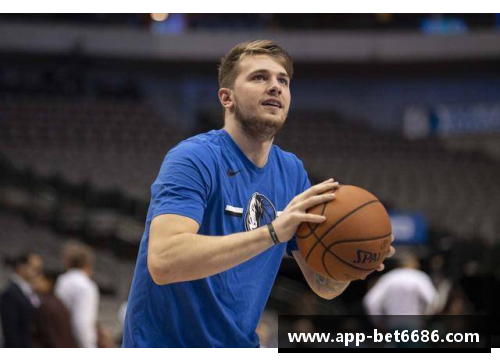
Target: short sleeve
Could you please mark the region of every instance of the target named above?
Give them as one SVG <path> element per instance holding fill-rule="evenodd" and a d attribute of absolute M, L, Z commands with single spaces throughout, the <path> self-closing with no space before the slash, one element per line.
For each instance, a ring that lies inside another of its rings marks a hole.
<path fill-rule="evenodd" d="M 161 214 L 175 214 L 191 218 L 201 225 L 211 189 L 211 179 L 212 169 L 206 148 L 199 144 L 194 144 L 188 141 L 184 141 L 166 155 L 158 176 L 151 188 L 152 196 L 152 218 Z"/>
<path fill-rule="evenodd" d="M 305 191 L 311 187 L 311 185 L 307 172 L 304 167 L 302 162 L 299 160 L 297 160 L 299 164 L 299 181 L 300 179 L 297 195 Z M 293 256 L 291 251 L 298 250 L 297 239 L 295 235 L 287 244 L 287 246 L 286 251 L 289 256 Z"/>

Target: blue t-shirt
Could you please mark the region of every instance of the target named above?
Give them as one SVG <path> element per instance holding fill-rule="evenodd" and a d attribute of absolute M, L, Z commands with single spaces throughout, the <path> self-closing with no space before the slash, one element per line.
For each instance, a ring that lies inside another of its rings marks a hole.
<path fill-rule="evenodd" d="M 151 189 L 152 195 L 129 298 L 125 322 L 123 347 L 259 347 L 259 340 L 255 331 L 276 277 L 285 249 L 296 249 L 295 241 L 274 246 L 245 262 L 221 273 L 202 279 L 159 286 L 153 282 L 147 267 L 147 255 L 150 225 L 153 218 L 162 214 L 175 214 L 188 217 L 196 221 L 200 226 L 198 234 L 219 236 L 256 229 L 269 223 L 280 213 L 297 194 L 311 186 L 302 163 L 296 156 L 273 145 L 266 165 L 261 168 L 254 165 L 243 153 L 225 130 L 214 130 L 183 141 L 168 153 L 162 165 L 158 176 Z"/>

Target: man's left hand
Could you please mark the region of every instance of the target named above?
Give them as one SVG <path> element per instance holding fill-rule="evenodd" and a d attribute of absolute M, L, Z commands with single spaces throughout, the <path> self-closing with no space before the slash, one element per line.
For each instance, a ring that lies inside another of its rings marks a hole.
<path fill-rule="evenodd" d="M 386 257 L 387 258 L 388 258 L 392 257 L 395 253 L 396 252 L 395 248 L 391 245 L 390 248 L 389 252 Z M 379 267 L 375 270 L 379 272 L 380 272 L 384 270 L 385 268 L 385 264 L 383 263 L 379 265 Z M 395 240 L 394 235 L 392 235 L 391 244 Z"/>

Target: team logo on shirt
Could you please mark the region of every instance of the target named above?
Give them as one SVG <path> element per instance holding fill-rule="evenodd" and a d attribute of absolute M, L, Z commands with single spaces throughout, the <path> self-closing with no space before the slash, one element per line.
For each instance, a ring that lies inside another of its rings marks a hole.
<path fill-rule="evenodd" d="M 245 218 L 245 227 L 247 231 L 254 230 L 261 226 L 266 225 L 273 221 L 276 217 L 277 213 L 275 208 L 271 201 L 265 196 L 256 192 L 252 195 L 248 204 L 246 213 Z"/>

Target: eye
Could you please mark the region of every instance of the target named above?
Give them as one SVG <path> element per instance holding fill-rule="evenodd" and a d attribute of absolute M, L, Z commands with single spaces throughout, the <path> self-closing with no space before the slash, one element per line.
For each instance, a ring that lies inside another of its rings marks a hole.
<path fill-rule="evenodd" d="M 288 85 L 288 80 L 285 78 L 280 78 L 279 81 L 281 83 L 284 85 Z"/>
<path fill-rule="evenodd" d="M 265 80 L 266 78 L 262 75 L 256 75 L 255 77 L 254 75 L 254 80 Z"/>

